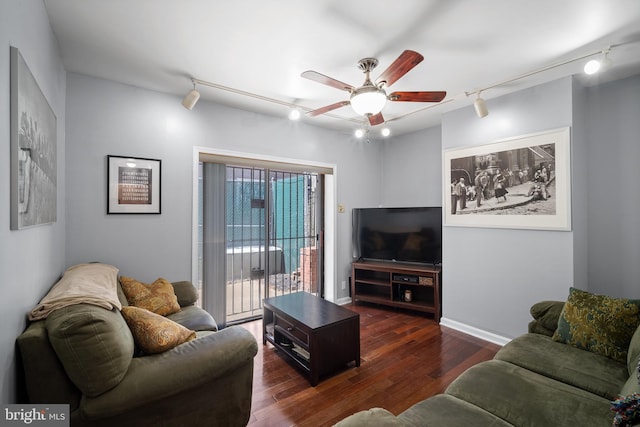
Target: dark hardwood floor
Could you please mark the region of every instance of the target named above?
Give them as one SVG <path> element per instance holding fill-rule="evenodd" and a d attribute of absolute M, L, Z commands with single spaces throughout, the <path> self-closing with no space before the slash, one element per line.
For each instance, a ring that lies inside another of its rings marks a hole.
<path fill-rule="evenodd" d="M 356 368 L 354 362 L 335 375 L 323 380 L 315 387 L 311 387 L 308 380 L 270 345 L 262 346 L 262 321 L 255 321 L 241 325 L 254 334 L 259 344 L 259 350 L 255 359 L 252 410 L 249 426 L 329 426 L 358 411 L 375 407 L 382 407 L 397 415 L 417 402 L 442 391 L 461 373 L 471 366 L 494 356 L 499 346 L 438 325 L 428 315 L 397 310 L 371 305 L 345 306 L 360 313 L 361 343 L 361 366 Z"/>

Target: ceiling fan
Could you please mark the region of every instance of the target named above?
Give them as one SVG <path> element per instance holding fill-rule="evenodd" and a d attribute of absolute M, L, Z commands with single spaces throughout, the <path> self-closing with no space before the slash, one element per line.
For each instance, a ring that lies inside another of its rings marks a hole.
<path fill-rule="evenodd" d="M 405 50 L 373 83 L 370 78 L 370 73 L 378 64 L 378 60 L 374 58 L 362 58 L 358 63 L 359 68 L 365 73 L 365 80 L 362 86 L 355 87 L 314 71 L 305 71 L 300 76 L 350 93 L 350 99 L 322 107 L 308 112 L 307 115 L 314 117 L 351 104 L 355 112 L 366 117 L 372 126 L 385 123 L 381 111 L 387 100 L 395 102 L 440 102 L 446 95 L 446 91 L 394 92 L 387 95 L 385 89 L 401 78 L 425 58 L 416 51 Z"/>

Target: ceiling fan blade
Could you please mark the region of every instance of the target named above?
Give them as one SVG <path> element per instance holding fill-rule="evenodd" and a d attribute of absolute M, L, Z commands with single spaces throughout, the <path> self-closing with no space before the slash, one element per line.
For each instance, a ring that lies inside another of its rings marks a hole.
<path fill-rule="evenodd" d="M 369 123 L 373 126 L 378 125 L 384 123 L 384 118 L 381 112 L 377 114 L 368 116 Z"/>
<path fill-rule="evenodd" d="M 417 52 L 409 50 L 405 50 L 378 78 L 375 85 L 379 85 L 383 83 L 388 87 L 390 86 L 407 73 L 425 58 Z"/>
<path fill-rule="evenodd" d="M 401 92 L 394 92 L 387 96 L 390 101 L 409 102 L 439 102 L 446 97 L 446 91 L 432 91 L 410 92 Z"/>
<path fill-rule="evenodd" d="M 307 112 L 306 114 L 311 117 L 314 117 L 342 107 L 350 104 L 350 101 L 342 101 L 326 106 L 325 106 L 315 110 Z"/>
<path fill-rule="evenodd" d="M 302 73 L 300 76 L 317 82 L 323 84 L 342 90 L 349 92 L 355 89 L 352 85 L 347 84 L 332 78 L 317 72 L 309 70 Z"/>

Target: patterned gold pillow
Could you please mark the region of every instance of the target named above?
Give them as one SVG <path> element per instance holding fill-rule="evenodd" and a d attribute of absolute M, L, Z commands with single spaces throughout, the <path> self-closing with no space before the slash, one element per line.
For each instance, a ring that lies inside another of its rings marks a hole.
<path fill-rule="evenodd" d="M 120 281 L 121 286 L 129 304 L 137 307 L 144 308 L 154 313 L 164 316 L 178 312 L 180 309 L 173 287 L 166 279 L 159 278 L 152 284 L 146 284 L 129 277 L 121 276 Z"/>
<path fill-rule="evenodd" d="M 559 318 L 558 327 L 553 336 L 554 340 L 626 363 L 627 353 L 631 339 L 640 322 L 640 300 L 623 299 L 594 294 L 574 288 L 570 288 L 570 293 Z"/>
<path fill-rule="evenodd" d="M 163 352 L 173 348 L 185 342 L 193 340 L 196 336 L 196 332 L 188 329 L 183 326 L 164 317 L 142 308 L 132 306 L 122 307 L 122 313 L 132 333 L 136 345 L 146 354 L 154 354 Z"/>

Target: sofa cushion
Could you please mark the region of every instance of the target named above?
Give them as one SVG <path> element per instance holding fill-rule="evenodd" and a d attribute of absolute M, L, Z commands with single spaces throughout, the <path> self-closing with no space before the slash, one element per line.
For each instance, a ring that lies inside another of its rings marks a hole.
<path fill-rule="evenodd" d="M 132 332 L 135 342 L 144 353 L 151 354 L 160 353 L 173 348 L 185 342 L 192 340 L 196 338 L 196 333 L 169 319 L 145 309 L 133 306 L 129 306 L 122 309 L 122 313 Z"/>
<path fill-rule="evenodd" d="M 464 426 L 485 427 L 508 427 L 512 425 L 491 414 L 483 409 L 450 395 L 440 394 L 417 403 L 400 414 L 397 417 L 403 426 L 426 427 Z"/>
<path fill-rule="evenodd" d="M 196 331 L 217 331 L 218 329 L 217 325 L 213 317 L 208 312 L 201 308 L 196 306 L 186 306 L 179 311 L 165 317 L 189 329 Z"/>
<path fill-rule="evenodd" d="M 46 326 L 51 344 L 71 381 L 84 395 L 95 397 L 118 385 L 127 372 L 133 356 L 134 342 L 130 331 L 120 312 L 115 309 L 110 311 L 103 308 L 87 304 L 78 304 L 56 310 L 47 317 Z"/>
<path fill-rule="evenodd" d="M 336 427 L 366 427 L 370 426 L 385 427 L 403 426 L 392 413 L 382 408 L 372 408 L 372 409 L 360 411 L 342 420 L 334 425 Z"/>
<path fill-rule="evenodd" d="M 146 284 L 130 277 L 120 276 L 120 283 L 130 305 L 146 309 L 154 313 L 164 316 L 174 313 L 180 310 L 180 306 L 176 297 L 173 286 L 165 279 L 159 278 L 151 284 Z"/>
<path fill-rule="evenodd" d="M 177 298 L 178 303 L 181 307 L 185 307 L 190 306 L 195 304 L 198 299 L 198 294 L 197 290 L 193 284 L 189 281 L 180 281 L 176 282 L 171 283 L 174 289 L 174 292 Z"/>
<path fill-rule="evenodd" d="M 492 360 L 481 363 L 470 368 L 462 374 L 447 387 L 446 393 L 479 407 L 511 424 L 518 426 L 540 427 L 573 425 L 578 426 L 600 426 L 611 425 L 614 416 L 610 409 L 610 400 L 541 375 L 510 363 L 498 360 Z"/>
<path fill-rule="evenodd" d="M 564 306 L 558 322 L 558 328 L 553 336 L 554 340 L 609 357 L 623 363 L 627 362 L 627 353 L 630 341 L 636 329 L 640 323 L 640 300 L 633 300 L 617 298 L 594 294 L 571 287 L 568 299 Z"/>
<path fill-rule="evenodd" d="M 537 334 L 525 334 L 514 339 L 499 350 L 494 359 L 509 362 L 545 376 L 590 392 L 611 400 L 617 397 L 621 387 L 629 376 L 626 365 L 607 357 L 554 341 L 550 337 Z"/>

